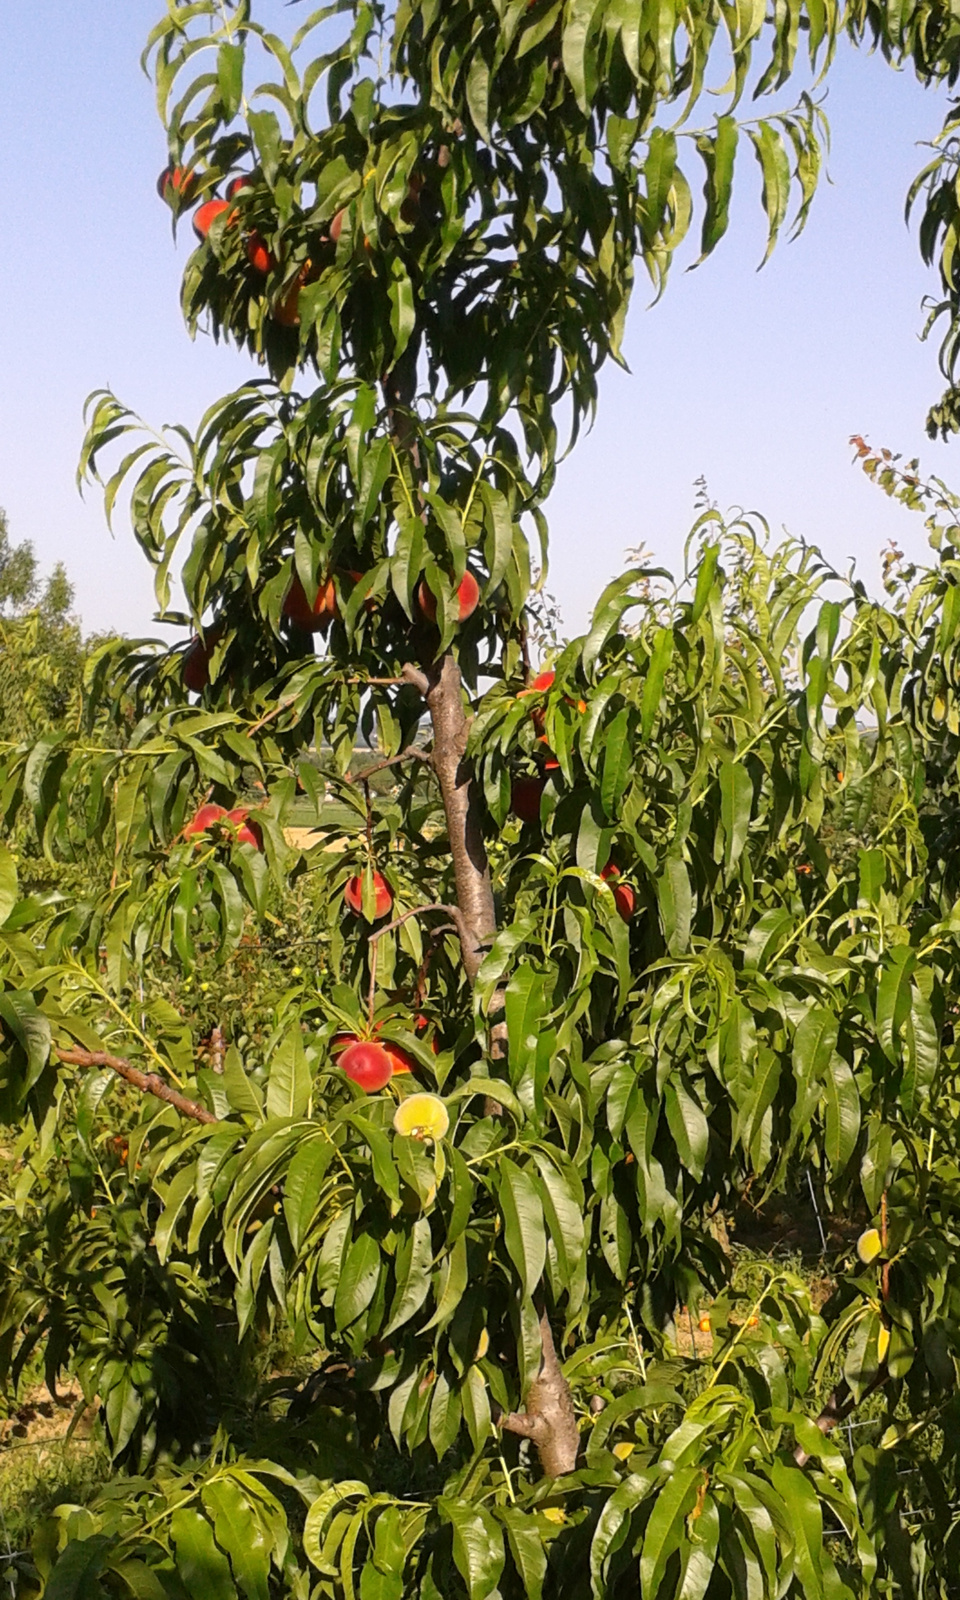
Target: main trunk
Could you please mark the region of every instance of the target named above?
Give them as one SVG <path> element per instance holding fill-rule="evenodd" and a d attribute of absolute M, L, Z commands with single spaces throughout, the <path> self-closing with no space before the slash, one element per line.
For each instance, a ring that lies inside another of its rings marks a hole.
<path fill-rule="evenodd" d="M 468 731 L 459 666 L 449 652 L 430 669 L 426 702 L 433 728 L 433 763 L 441 790 L 455 872 L 457 900 L 465 925 L 462 947 L 464 965 L 471 983 L 475 983 L 481 962 L 496 934 L 496 913 L 474 779 L 466 754 Z M 537 1448 L 544 1473 L 553 1478 L 575 1470 L 579 1449 L 579 1435 L 571 1393 L 560 1367 L 546 1311 L 540 1317 L 542 1349 L 541 1369 L 526 1395 L 526 1411 L 503 1418 L 502 1427 L 531 1440 Z M 493 1061 L 506 1060 L 507 1044 L 502 991 L 493 995 L 490 1017 L 490 1051 Z M 488 1101 L 488 1112 L 501 1108 Z"/>
<path fill-rule="evenodd" d="M 475 985 L 480 966 L 496 935 L 496 913 L 475 782 L 466 753 L 469 729 L 464 703 L 462 680 L 457 659 L 449 651 L 422 670 L 405 669 L 405 675 L 422 687 L 433 730 L 432 763 L 440 785 L 455 873 L 457 903 L 463 920 L 461 942 L 464 965 L 470 983 Z M 529 1438 L 536 1445 L 545 1475 L 555 1477 L 574 1470 L 579 1452 L 579 1435 L 571 1393 L 559 1366 L 549 1321 L 544 1310 L 540 1322 L 543 1355 L 540 1371 L 527 1393 L 526 1412 L 503 1419 L 503 1428 Z M 395 445 L 409 454 L 418 473 L 420 464 L 413 417 L 416 376 L 416 343 L 412 341 L 403 359 L 383 383 Z M 503 993 L 499 991 L 491 998 L 489 1052 L 493 1061 L 506 1060 L 507 1044 Z M 487 1112 L 497 1113 L 502 1108 L 488 1100 Z"/>

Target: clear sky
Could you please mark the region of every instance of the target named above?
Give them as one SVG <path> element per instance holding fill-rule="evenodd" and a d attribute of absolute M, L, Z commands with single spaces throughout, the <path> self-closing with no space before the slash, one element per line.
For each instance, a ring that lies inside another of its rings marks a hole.
<path fill-rule="evenodd" d="M 902 218 L 907 186 L 927 157 L 918 144 L 938 132 L 945 100 L 880 61 L 844 48 L 830 79 L 831 183 L 820 188 L 806 232 L 756 273 L 764 242 L 758 170 L 751 156 L 742 160 L 730 232 L 713 258 L 694 273 L 677 266 L 662 302 L 648 311 L 644 281 L 634 301 L 626 347 L 632 373 L 604 371 L 598 422 L 564 466 L 548 509 L 552 527 L 551 581 L 570 630 L 580 629 L 601 586 L 618 570 L 624 549 L 642 541 L 675 570 L 693 513 L 695 479 L 703 474 L 713 499 L 762 511 L 772 525 L 818 543 L 837 564 L 853 556 L 872 585 L 880 548 L 891 535 L 917 557 L 925 550 L 922 524 L 886 501 L 851 463 L 851 432 L 910 455 L 960 487 L 960 446 L 929 443 L 922 430 L 926 408 L 940 393 L 934 343 L 920 344 L 921 298 L 937 289 Z M 6 154 L 0 170 L 0 214 L 7 220 L 0 252 L 0 364 L 0 497 L 15 537 L 32 539 L 44 563 L 66 562 L 85 628 L 152 632 L 152 576 L 121 516 L 111 539 L 95 492 L 81 502 L 74 486 L 84 397 L 104 385 L 151 421 L 194 424 L 209 402 L 250 375 L 249 362 L 207 338 L 189 341 L 178 308 L 179 273 L 191 246 L 188 228 L 174 248 L 168 212 L 154 192 L 166 145 L 138 54 L 163 0 L 5 0 L 0 11 L 0 89 Z M 292 26 L 281 0 L 261 0 L 257 13 L 284 33 Z"/>

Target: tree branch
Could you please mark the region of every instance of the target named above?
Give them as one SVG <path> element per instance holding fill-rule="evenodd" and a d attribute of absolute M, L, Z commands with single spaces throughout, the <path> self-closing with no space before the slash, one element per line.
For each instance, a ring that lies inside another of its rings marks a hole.
<path fill-rule="evenodd" d="M 431 766 L 433 759 L 431 753 L 412 746 L 393 757 L 385 759 L 355 775 L 346 774 L 345 781 L 352 784 L 358 781 L 364 781 L 381 771 L 410 759 L 419 760 Z"/>
<path fill-rule="evenodd" d="M 368 1019 L 372 1028 L 376 985 L 377 955 L 378 942 L 382 937 L 398 928 L 410 918 L 432 911 L 442 911 L 448 915 L 462 945 L 465 937 L 464 921 L 458 907 L 441 903 L 429 903 L 406 911 L 370 936 L 369 942 L 370 975 L 368 997 Z"/>
<path fill-rule="evenodd" d="M 62 1063 L 85 1067 L 105 1067 L 112 1070 L 133 1086 L 171 1105 L 183 1115 L 203 1124 L 215 1124 L 220 1120 L 202 1106 L 186 1098 L 171 1088 L 156 1074 L 145 1073 L 131 1065 L 127 1060 L 115 1056 L 105 1051 L 88 1051 L 77 1047 L 66 1049 L 56 1047 L 55 1052 Z"/>
<path fill-rule="evenodd" d="M 542 1347 L 541 1368 L 526 1397 L 527 1410 L 523 1413 L 511 1413 L 500 1419 L 502 1429 L 530 1439 L 537 1447 L 544 1473 L 553 1479 L 575 1470 L 580 1448 L 580 1438 L 571 1393 L 560 1366 L 547 1313 L 543 1309 L 539 1321 Z"/>
<path fill-rule="evenodd" d="M 861 1401 L 865 1400 L 887 1382 L 889 1373 L 884 1362 L 858 1401 L 844 1379 L 830 1395 L 820 1414 L 815 1420 L 815 1425 L 825 1437 L 845 1422 Z M 796 1464 L 803 1467 L 811 1457 L 799 1444 L 793 1453 Z"/>
<path fill-rule="evenodd" d="M 405 663 L 402 669 L 402 681 L 410 684 L 418 690 L 425 700 L 431 690 L 431 682 L 426 673 L 412 663 Z"/>

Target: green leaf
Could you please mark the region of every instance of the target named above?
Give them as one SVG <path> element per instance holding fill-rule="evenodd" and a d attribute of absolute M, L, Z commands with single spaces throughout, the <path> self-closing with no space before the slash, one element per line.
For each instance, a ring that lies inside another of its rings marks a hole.
<path fill-rule="evenodd" d="M 655 1469 L 648 1469 L 641 1473 L 633 1473 L 627 1476 L 606 1502 L 597 1522 L 590 1548 L 590 1571 L 593 1600 L 606 1600 L 607 1593 L 606 1576 L 610 1556 L 630 1537 L 632 1529 L 632 1513 L 646 1497 L 653 1481 L 660 1475 Z"/>
<path fill-rule="evenodd" d="M 693 906 L 691 885 L 685 862 L 680 854 L 672 853 L 665 859 L 661 876 L 657 883 L 657 893 L 664 938 L 671 955 L 683 954 L 689 945 Z"/>
<path fill-rule="evenodd" d="M 804 1597 L 823 1597 L 824 1591 L 821 1559 L 823 1548 L 823 1521 L 821 1508 L 814 1486 L 802 1469 L 788 1466 L 780 1460 L 774 1460 L 770 1475 L 774 1489 L 780 1495 L 793 1535 L 795 1568 Z"/>
<path fill-rule="evenodd" d="M 669 627 L 660 627 L 655 634 L 641 698 L 641 730 L 644 741 L 649 738 L 661 702 L 666 675 L 672 660 L 674 645 L 673 629 Z"/>
<path fill-rule="evenodd" d="M 544 977 L 531 966 L 523 964 L 512 976 L 506 989 L 505 1010 L 507 1025 L 511 1074 L 514 1084 L 527 1069 L 531 1061 L 536 1059 L 538 1041 L 544 1008 Z"/>
<path fill-rule="evenodd" d="M 721 819 L 724 831 L 725 851 L 725 864 L 728 871 L 732 870 L 741 854 L 747 839 L 753 802 L 753 785 L 749 774 L 745 767 L 732 760 L 725 760 L 720 767 L 719 780 L 721 796 Z"/>
<path fill-rule="evenodd" d="M 218 48 L 217 70 L 219 91 L 224 120 L 229 123 L 236 116 L 242 101 L 242 85 L 244 58 L 244 45 L 222 42 Z"/>
<path fill-rule="evenodd" d="M 16 859 L 6 845 L 0 843 L 0 925 L 6 922 L 17 902 L 19 892 Z"/>
<path fill-rule="evenodd" d="M 70 1541 L 60 1555 L 44 1587 L 44 1596 L 57 1600 L 101 1600 L 103 1591 L 97 1580 L 103 1571 L 106 1559 L 114 1546 L 114 1539 L 98 1534 L 86 1539 Z"/>
<path fill-rule="evenodd" d="M 861 1112 L 860 1097 L 852 1071 L 846 1061 L 834 1051 L 825 1083 L 826 1121 L 826 1152 L 836 1175 L 842 1174 L 853 1153 L 859 1136 Z"/>
<path fill-rule="evenodd" d="M 311 1091 L 311 1078 L 305 1054 L 301 1027 L 298 1021 L 288 1030 L 270 1058 L 266 1105 L 268 1116 L 282 1118 L 300 1118 L 306 1113 Z"/>
<path fill-rule="evenodd" d="M 324 1177 L 334 1155 L 335 1147 L 332 1138 L 328 1135 L 305 1140 L 295 1152 L 285 1179 L 283 1203 L 284 1214 L 293 1249 L 299 1249 L 318 1204 Z"/>
<path fill-rule="evenodd" d="M 361 1233 L 352 1243 L 347 1252 L 337 1286 L 334 1304 L 334 1315 L 338 1331 L 346 1328 L 368 1307 L 374 1297 L 379 1279 L 381 1266 L 380 1249 L 375 1239 L 369 1233 Z"/>
<path fill-rule="evenodd" d="M 542 1204 L 535 1182 L 528 1171 L 520 1168 L 506 1156 L 499 1159 L 498 1199 L 504 1227 L 504 1241 L 526 1295 L 533 1296 L 543 1275 L 546 1253 L 546 1239 Z"/>
<path fill-rule="evenodd" d="M 50 1057 L 51 1045 L 51 1032 L 49 1022 L 37 1009 L 32 997 L 28 994 L 16 991 L 0 992 L 0 1017 L 12 1033 L 25 1053 L 27 1070 L 22 1086 L 22 1093 L 28 1092 L 39 1079 Z"/>
<path fill-rule="evenodd" d="M 898 945 L 891 950 L 885 959 L 878 990 L 876 1008 L 876 1024 L 878 1041 L 884 1053 L 891 1062 L 897 1062 L 899 1035 L 911 1009 L 911 980 L 916 964 L 916 953 L 907 945 Z"/>
<path fill-rule="evenodd" d="M 431 1267 L 433 1258 L 432 1240 L 429 1220 L 419 1216 L 413 1223 L 407 1236 L 397 1253 L 396 1268 L 396 1290 L 385 1334 L 390 1333 L 410 1320 L 422 1306 L 429 1292 Z"/>
<path fill-rule="evenodd" d="M 547 1554 L 536 1518 L 515 1507 L 496 1507 L 496 1513 L 499 1519 L 506 1527 L 511 1554 L 522 1581 L 527 1600 L 542 1600 L 543 1586 L 547 1572 Z"/>
<path fill-rule="evenodd" d="M 490 1600 L 496 1591 L 505 1562 L 505 1555 L 502 1532 L 494 1518 L 485 1508 L 440 1495 L 437 1506 L 441 1519 L 452 1527 L 454 1561 L 467 1589 L 469 1600 Z"/>
<path fill-rule="evenodd" d="M 667 1081 L 664 1090 L 664 1102 L 667 1122 L 674 1139 L 681 1164 L 698 1182 L 703 1175 L 709 1140 L 709 1132 L 707 1119 L 700 1105 L 675 1075 Z"/>
<path fill-rule="evenodd" d="M 644 1532 L 640 1561 L 641 1594 L 644 1600 L 655 1600 L 667 1562 L 683 1540 L 686 1517 L 695 1504 L 698 1486 L 704 1481 L 704 1469 L 698 1465 L 678 1469 L 668 1478 L 656 1499 Z"/>
<path fill-rule="evenodd" d="M 202 1488 L 201 1497 L 205 1509 L 213 1518 L 216 1541 L 229 1557 L 236 1583 L 247 1600 L 269 1600 L 270 1543 L 258 1511 L 232 1478 L 222 1477 L 208 1480 Z"/>
<path fill-rule="evenodd" d="M 236 1600 L 236 1588 L 232 1580 L 229 1564 L 226 1557 L 216 1544 L 211 1526 L 205 1517 L 193 1507 L 182 1507 L 174 1511 L 170 1524 L 179 1575 L 193 1600 Z"/>
<path fill-rule="evenodd" d="M 718 118 L 714 136 L 704 135 L 696 142 L 706 169 L 704 192 L 706 204 L 702 228 L 700 261 L 704 260 L 727 231 L 734 165 L 738 141 L 738 126 L 735 118 L 726 114 Z"/>
<path fill-rule="evenodd" d="M 171 1248 L 178 1219 L 189 1197 L 194 1193 L 197 1173 L 195 1163 L 191 1163 L 177 1174 L 167 1190 L 164 1207 L 155 1227 L 154 1242 L 160 1264 L 165 1264 Z"/>

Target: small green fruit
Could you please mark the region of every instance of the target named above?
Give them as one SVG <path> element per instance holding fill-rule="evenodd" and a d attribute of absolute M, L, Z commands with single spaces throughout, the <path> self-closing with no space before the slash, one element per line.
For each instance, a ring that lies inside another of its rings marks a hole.
<path fill-rule="evenodd" d="M 869 1265 L 881 1252 L 883 1247 L 879 1231 L 875 1228 L 871 1228 L 862 1233 L 857 1243 L 857 1253 L 862 1263 Z"/>

